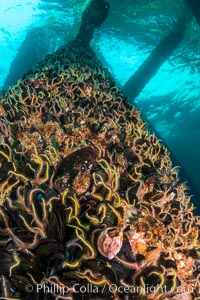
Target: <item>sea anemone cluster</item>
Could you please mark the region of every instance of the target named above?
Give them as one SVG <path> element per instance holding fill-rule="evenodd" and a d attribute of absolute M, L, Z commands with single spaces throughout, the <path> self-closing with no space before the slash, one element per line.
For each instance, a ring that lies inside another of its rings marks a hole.
<path fill-rule="evenodd" d="M 137 110 L 128 104 L 127 100 L 116 86 L 110 74 L 103 68 L 90 48 L 80 49 L 71 44 L 48 56 L 15 85 L 1 95 L 0 104 L 0 284 L 0 299 L 123 299 L 186 300 L 199 299 L 200 264 L 199 239 L 200 218 L 193 214 L 194 208 L 186 191 L 186 184 L 179 181 L 177 169 L 173 167 L 167 150 L 154 135 L 149 133 Z"/>

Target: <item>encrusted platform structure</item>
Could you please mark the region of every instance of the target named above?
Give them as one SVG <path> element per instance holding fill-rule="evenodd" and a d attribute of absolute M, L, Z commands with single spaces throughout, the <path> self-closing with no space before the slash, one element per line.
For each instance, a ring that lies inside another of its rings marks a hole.
<path fill-rule="evenodd" d="M 0 263 L 1 299 L 126 299 L 183 300 L 199 299 L 200 264 L 199 257 L 199 236 L 200 218 L 193 215 L 193 207 L 187 194 L 185 184 L 179 182 L 176 168 L 172 168 L 172 164 L 168 152 L 154 135 L 149 133 L 137 110 L 129 105 L 107 71 L 103 67 L 89 48 L 81 50 L 71 45 L 62 48 L 54 54 L 48 56 L 20 81 L 1 96 L 0 120 Z"/>

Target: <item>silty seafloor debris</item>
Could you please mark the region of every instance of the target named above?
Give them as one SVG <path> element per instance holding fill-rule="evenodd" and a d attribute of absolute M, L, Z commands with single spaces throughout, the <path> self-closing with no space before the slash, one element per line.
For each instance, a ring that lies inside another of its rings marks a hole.
<path fill-rule="evenodd" d="M 193 215 L 193 207 L 187 194 L 185 184 L 179 182 L 176 170 L 172 165 L 169 154 L 156 137 L 148 132 L 137 110 L 129 105 L 107 71 L 101 65 L 89 48 L 81 49 L 68 45 L 53 54 L 49 55 L 20 81 L 1 96 L 0 117 L 0 263 L 1 299 L 152 299 L 191 300 L 200 298 L 199 287 L 200 270 L 199 251 L 199 236 L 200 218 Z"/>

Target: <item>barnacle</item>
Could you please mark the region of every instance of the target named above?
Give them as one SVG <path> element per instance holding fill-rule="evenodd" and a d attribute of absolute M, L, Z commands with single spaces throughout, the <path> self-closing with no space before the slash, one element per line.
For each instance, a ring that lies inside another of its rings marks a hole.
<path fill-rule="evenodd" d="M 154 135 L 149 133 L 137 110 L 128 104 L 107 70 L 104 69 L 88 47 L 82 51 L 71 44 L 62 48 L 41 62 L 20 81 L 1 96 L 0 120 L 0 239 L 1 297 L 12 299 L 29 297 L 25 288 L 26 284 L 67 287 L 65 299 L 86 299 L 98 296 L 103 299 L 196 299 L 200 296 L 199 291 L 200 266 L 199 257 L 199 235 L 200 219 L 193 214 L 194 209 L 186 192 L 185 184 L 179 182 L 178 175 L 170 160 L 168 152 Z M 32 299 L 62 299 L 62 289 L 54 289 L 47 294 L 42 290 L 31 294 Z M 106 287 L 102 293 L 96 294 L 90 290 L 83 294 L 73 292 L 73 287 L 76 282 L 85 288 L 89 284 Z M 145 285 L 154 290 L 154 294 L 145 290 Z M 114 289 L 112 284 L 121 287 L 122 292 Z"/>
<path fill-rule="evenodd" d="M 120 250 L 122 246 L 123 240 L 123 235 L 122 230 L 119 229 L 121 228 L 109 228 L 110 227 L 107 228 L 101 232 L 98 238 L 97 245 L 99 252 L 104 256 L 109 258 L 107 259 L 113 259 Z"/>

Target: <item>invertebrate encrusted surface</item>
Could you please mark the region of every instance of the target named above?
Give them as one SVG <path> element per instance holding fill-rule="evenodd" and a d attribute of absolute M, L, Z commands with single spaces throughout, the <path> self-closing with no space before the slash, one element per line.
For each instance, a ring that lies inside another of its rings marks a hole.
<path fill-rule="evenodd" d="M 42 289 L 36 293 L 35 285 L 42 284 L 53 286 L 68 287 L 65 299 L 107 299 L 196 299 L 199 295 L 199 225 L 199 217 L 193 216 L 193 207 L 187 194 L 185 184 L 179 182 L 178 174 L 172 164 L 168 152 L 154 135 L 149 133 L 137 110 L 130 106 L 106 69 L 104 69 L 90 49 L 86 48 L 81 51 L 71 44 L 48 56 L 20 81 L 1 96 L 0 113 L 0 247 L 0 261 L 2 296 L 28 300 L 27 283 L 35 287 L 31 295 L 32 299 L 62 299 L 61 289 L 45 293 Z M 83 294 L 73 288 L 76 283 L 80 286 L 94 285 L 99 288 L 99 293 L 91 290 Z M 153 294 L 144 290 L 146 286 L 155 288 Z M 140 291 L 133 291 L 132 287 L 140 287 Z M 125 287 L 120 293 L 116 287 Z"/>

